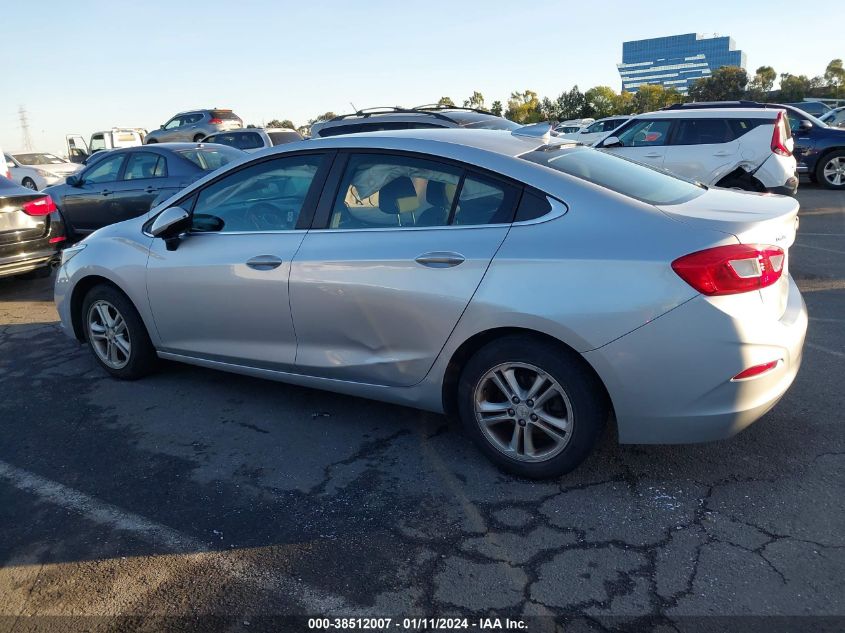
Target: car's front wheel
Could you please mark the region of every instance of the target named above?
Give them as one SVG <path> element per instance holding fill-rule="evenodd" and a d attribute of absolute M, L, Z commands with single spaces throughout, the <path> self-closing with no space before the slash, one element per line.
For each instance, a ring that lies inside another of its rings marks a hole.
<path fill-rule="evenodd" d="M 599 381 L 577 354 L 563 347 L 527 335 L 514 335 L 495 340 L 478 351 L 467 363 L 463 370 L 458 389 L 460 416 L 465 429 L 492 461 L 508 472 L 530 478 L 546 478 L 559 476 L 574 469 L 588 455 L 602 431 L 608 415 L 607 399 Z"/>
<path fill-rule="evenodd" d="M 131 301 L 120 291 L 110 285 L 97 285 L 88 292 L 82 304 L 82 318 L 86 340 L 95 358 L 101 366 L 113 376 L 126 380 L 135 380 L 148 374 L 155 369 L 157 356 L 141 318 Z"/>
<path fill-rule="evenodd" d="M 839 150 L 827 155 L 820 160 L 816 169 L 816 177 L 819 183 L 828 188 L 835 189 L 845 189 L 845 150 Z"/>

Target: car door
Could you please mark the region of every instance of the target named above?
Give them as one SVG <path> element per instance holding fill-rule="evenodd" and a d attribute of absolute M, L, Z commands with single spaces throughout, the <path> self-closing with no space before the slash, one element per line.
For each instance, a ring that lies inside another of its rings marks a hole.
<path fill-rule="evenodd" d="M 667 147 L 663 167 L 674 174 L 709 185 L 718 182 L 724 176 L 735 169 L 742 160 L 739 141 L 728 120 L 724 118 L 691 118 L 678 120 L 670 143 Z M 769 156 L 767 151 L 763 156 Z"/>
<path fill-rule="evenodd" d="M 173 142 L 181 140 L 180 133 L 180 128 L 184 125 L 185 115 L 177 115 L 161 127 L 162 131 L 158 138 L 159 142 Z"/>
<path fill-rule="evenodd" d="M 192 212 L 191 228 L 173 251 L 161 240 L 154 240 L 147 266 L 148 298 L 164 351 L 179 355 L 277 370 L 289 370 L 295 365 L 296 341 L 289 306 L 288 285 L 291 262 L 304 237 L 332 158 L 330 153 L 311 152 L 289 156 L 271 157 L 239 167 L 210 182 L 180 204 Z"/>
<path fill-rule="evenodd" d="M 121 199 L 121 213 L 125 218 L 136 217 L 149 211 L 151 204 L 159 195 L 161 189 L 167 185 L 168 172 L 166 159 L 163 155 L 150 151 L 132 151 L 129 155 L 119 184 Z"/>
<path fill-rule="evenodd" d="M 668 119 L 654 119 L 634 119 L 602 142 L 602 147 L 623 157 L 654 167 L 662 167 L 665 159 L 666 148 L 672 125 L 672 121 Z M 606 145 L 607 141 L 613 138 L 617 138 L 620 144 L 611 146 Z"/>
<path fill-rule="evenodd" d="M 105 156 L 83 171 L 79 176 L 80 180 L 76 186 L 64 185 L 60 206 L 65 219 L 77 234 L 84 235 L 119 220 L 120 194 L 116 191 L 126 156 L 125 152 Z"/>
<path fill-rule="evenodd" d="M 305 374 L 373 384 L 411 386 L 424 378 L 480 283 L 491 260 L 508 231 L 521 189 L 513 184 L 426 156 L 370 152 L 341 154 L 320 202 L 314 227 L 308 232 L 293 262 L 290 284 L 291 307 L 298 340 L 297 371 Z"/>
<path fill-rule="evenodd" d="M 174 141 L 181 141 L 188 142 L 193 141 L 195 135 L 203 132 L 199 128 L 199 123 L 203 118 L 203 113 L 192 113 L 181 116 L 181 125 L 174 131 L 173 138 Z"/>

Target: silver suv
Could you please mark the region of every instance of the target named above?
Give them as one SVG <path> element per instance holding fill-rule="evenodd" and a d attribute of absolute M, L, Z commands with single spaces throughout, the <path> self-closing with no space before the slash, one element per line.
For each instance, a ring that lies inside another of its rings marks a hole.
<path fill-rule="evenodd" d="M 351 114 L 341 115 L 329 120 L 316 123 L 311 127 L 311 136 L 314 138 L 364 132 L 430 128 L 451 128 L 513 130 L 521 126 L 516 123 L 485 110 L 461 107 L 432 104 L 412 108 L 382 107 L 363 109 Z"/>
<path fill-rule="evenodd" d="M 243 127 L 243 120 L 228 109 L 213 108 L 188 111 L 177 114 L 158 129 L 148 134 L 144 140 L 145 144 L 161 142 L 199 142 L 207 136 L 216 132 L 238 129 Z"/>

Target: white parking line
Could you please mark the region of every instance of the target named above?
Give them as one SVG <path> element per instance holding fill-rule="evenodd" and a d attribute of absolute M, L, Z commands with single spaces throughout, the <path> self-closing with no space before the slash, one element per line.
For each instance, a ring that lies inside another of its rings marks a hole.
<path fill-rule="evenodd" d="M 807 248 L 815 250 L 823 251 L 838 254 L 845 255 L 845 251 L 831 249 L 803 244 L 796 242 L 791 246 L 796 247 Z"/>
<path fill-rule="evenodd" d="M 805 342 L 805 346 L 815 350 L 821 351 L 835 356 L 845 358 L 845 353 L 835 350 L 831 349 L 809 342 Z"/>
<path fill-rule="evenodd" d="M 180 554 L 215 554 L 216 552 L 205 543 L 178 531 L 103 501 L 0 460 L 0 480 L 5 480 L 20 490 L 30 492 L 43 500 L 80 515 L 88 520 L 112 529 L 124 531 L 152 545 Z M 349 617 L 358 617 L 366 614 L 363 610 L 347 604 L 343 598 L 310 587 L 273 568 L 232 558 L 233 550 L 227 550 L 210 562 L 222 573 L 286 596 L 300 603 L 307 611 L 325 616 L 334 615 Z"/>

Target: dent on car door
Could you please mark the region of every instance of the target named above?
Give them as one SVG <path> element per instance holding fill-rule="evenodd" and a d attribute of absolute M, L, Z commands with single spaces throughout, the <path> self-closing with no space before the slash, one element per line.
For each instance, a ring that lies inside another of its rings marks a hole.
<path fill-rule="evenodd" d="M 61 203 L 61 210 L 66 220 L 75 232 L 83 235 L 114 222 L 115 210 L 119 203 L 119 194 L 116 186 L 127 154 L 115 154 L 117 155 L 104 157 L 82 172 L 80 176 L 81 182 L 76 186 L 65 185 Z"/>
<path fill-rule="evenodd" d="M 641 119 L 632 121 L 614 135 L 621 142 L 621 146 L 609 147 L 609 151 L 613 152 L 625 157 L 651 166 L 662 167 L 664 163 L 666 148 L 673 121 L 664 119 Z"/>
<path fill-rule="evenodd" d="M 154 239 L 147 267 L 148 298 L 164 352 L 242 365 L 290 371 L 294 364 L 296 344 L 288 297 L 288 284 L 291 261 L 303 239 L 332 158 L 331 154 L 310 153 L 264 160 L 236 169 L 211 182 L 181 205 L 192 206 L 192 226 L 174 250 L 169 250 L 162 239 Z"/>
<path fill-rule="evenodd" d="M 367 383 L 400 386 L 413 385 L 424 378 L 479 285 L 494 254 L 507 234 L 520 189 L 506 182 L 467 172 L 461 167 L 426 158 L 362 152 L 339 160 L 337 165 L 318 209 L 315 227 L 306 236 L 294 260 L 290 280 L 291 307 L 297 335 L 297 371 L 306 374 Z"/>

